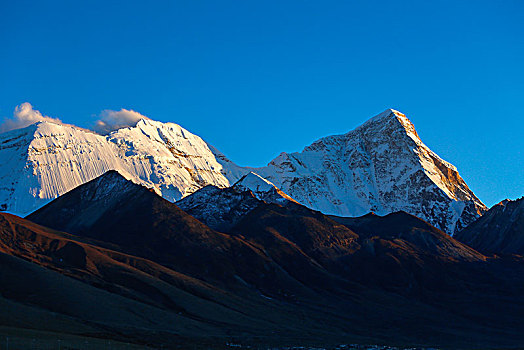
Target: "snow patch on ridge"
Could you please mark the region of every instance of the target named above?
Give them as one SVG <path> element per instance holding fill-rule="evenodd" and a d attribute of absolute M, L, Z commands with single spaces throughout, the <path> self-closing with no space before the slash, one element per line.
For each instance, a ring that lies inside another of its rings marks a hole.
<path fill-rule="evenodd" d="M 233 188 L 243 190 L 250 190 L 254 193 L 265 193 L 277 187 L 274 184 L 267 180 L 263 178 L 259 175 L 253 172 L 249 172 L 248 174 L 241 178 L 238 182 L 233 185 Z"/>
<path fill-rule="evenodd" d="M 296 202 L 295 200 L 275 186 L 274 184 L 257 174 L 253 172 L 249 172 L 248 174 L 244 176 L 237 182 L 232 186 L 232 189 L 242 192 L 243 191 L 251 191 L 257 199 L 263 200 L 269 203 L 277 203 L 281 204 L 289 201 Z"/>

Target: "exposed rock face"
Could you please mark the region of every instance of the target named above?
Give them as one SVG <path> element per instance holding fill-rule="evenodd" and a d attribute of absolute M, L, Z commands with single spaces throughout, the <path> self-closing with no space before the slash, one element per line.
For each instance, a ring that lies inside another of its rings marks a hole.
<path fill-rule="evenodd" d="M 221 231 L 227 231 L 231 228 L 248 213 L 264 202 L 282 205 L 286 205 L 290 203 L 297 204 L 297 202 L 279 189 L 273 184 L 254 173 L 250 172 L 229 188 L 220 188 L 210 185 L 203 188 L 175 203 L 180 207 L 180 208 L 212 228 Z"/>
<path fill-rule="evenodd" d="M 486 210 L 485 206 L 471 191 L 460 176 L 454 166 L 443 160 L 422 143 L 412 123 L 400 112 L 393 110 L 387 110 L 354 130 L 343 135 L 329 136 L 316 141 L 299 153 L 282 153 L 266 167 L 255 169 L 256 172 L 272 182 L 300 203 L 328 214 L 343 216 L 361 216 L 371 211 L 381 215 L 401 210 L 417 216 L 445 231 L 452 234 L 477 218 Z"/>
<path fill-rule="evenodd" d="M 251 191 L 238 191 L 233 188 L 228 188 L 222 189 L 215 186 L 209 185 L 175 203 L 177 206 L 186 212 L 207 225 L 212 228 L 222 232 L 226 232 L 240 220 L 246 214 L 258 206 L 260 202 Z"/>
<path fill-rule="evenodd" d="M 490 210 L 477 220 L 458 233 L 457 232 L 456 238 L 485 254 L 519 254 L 524 255 L 524 197 L 517 200 L 505 200 L 494 206 Z"/>

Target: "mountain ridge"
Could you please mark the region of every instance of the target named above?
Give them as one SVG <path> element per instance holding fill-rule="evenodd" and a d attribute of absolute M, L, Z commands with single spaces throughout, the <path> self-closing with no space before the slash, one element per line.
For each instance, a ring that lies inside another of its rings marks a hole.
<path fill-rule="evenodd" d="M 244 337 L 260 336 L 267 340 L 268 330 L 281 329 L 283 333 L 274 334 L 279 341 L 290 332 L 301 339 L 312 332 L 321 339 L 337 339 L 355 334 L 380 338 L 420 340 L 420 344 L 459 346 L 515 344 L 522 339 L 522 317 L 524 309 L 522 274 L 522 257 L 487 257 L 410 213 L 397 212 L 382 216 L 368 214 L 360 218 L 334 218 L 291 201 L 271 203 L 256 198 L 251 189 L 219 188 L 210 185 L 181 200 L 190 202 L 196 210 L 193 216 L 145 187 L 130 182 L 113 170 L 68 192 L 26 218 L 32 220 L 16 219 L 26 227 L 53 230 L 67 229 L 70 235 L 59 234 L 78 243 L 57 242 L 50 244 L 26 231 L 20 231 L 18 247 L 27 252 L 27 244 L 35 241 L 52 257 L 57 256 L 81 270 L 90 261 L 97 264 L 101 281 L 94 286 L 151 303 L 164 312 L 168 312 L 185 324 L 186 314 L 193 321 L 204 321 L 220 334 L 231 334 L 231 319 L 218 323 L 214 321 L 222 315 L 205 300 L 218 301 L 224 306 L 235 304 L 233 312 L 241 312 L 250 319 L 239 328 L 233 318 L 234 330 L 240 330 Z M 235 207 L 248 208 L 220 230 L 214 230 L 211 226 L 219 216 L 214 214 L 223 207 L 213 201 L 225 199 Z M 105 256 L 109 244 L 111 258 L 140 270 L 102 265 L 104 257 L 92 253 L 94 248 Z M 165 278 L 171 276 L 166 281 L 198 298 L 171 295 L 172 288 L 157 280 Z M 156 327 L 169 327 L 160 324 L 143 331 L 144 335 L 154 340 Z M 181 329 L 180 333 L 197 338 L 202 337 Z M 201 211 L 208 203 L 215 212 Z M 12 239 L 7 235 L 6 243 L 12 246 Z M 60 273 L 77 273 L 72 268 Z M 204 308 L 196 307 L 191 300 L 198 302 Z M 185 283 L 196 283 L 195 288 Z"/>
<path fill-rule="evenodd" d="M 43 122 L 28 127 L 0 134 L 0 161 L 11 171 L 0 173 L 0 210 L 23 214 L 29 213 L 69 190 L 98 176 L 109 170 L 117 170 L 126 178 L 150 188 L 170 201 L 177 201 L 205 186 L 229 187 L 250 172 L 254 172 L 300 203 L 328 214 L 343 216 L 359 216 L 371 211 L 382 214 L 402 210 L 418 216 L 451 234 L 461 229 L 481 215 L 487 209 L 467 186 L 454 167 L 439 157 L 421 142 L 413 125 L 405 115 L 389 108 L 346 134 L 324 137 L 306 147 L 299 153 L 282 153 L 265 167 L 255 168 L 238 166 L 205 141 L 174 123 L 162 123 L 147 119 L 140 119 L 135 126 L 118 129 L 104 136 L 74 126 Z"/>
<path fill-rule="evenodd" d="M 479 251 L 485 254 L 517 254 L 524 255 L 524 197 L 514 200 L 504 200 L 490 208 L 484 215 L 469 225 L 464 229 L 456 234 L 457 239 L 469 245 Z"/>
<path fill-rule="evenodd" d="M 190 193 L 205 184 L 227 186 L 231 183 L 221 172 L 222 168 L 205 142 L 174 123 L 164 123 L 143 119 L 133 127 L 123 128 L 104 136 L 77 127 L 49 122 L 40 122 L 21 129 L 14 130 L 0 135 L 0 160 L 4 164 L 9 165 L 10 171 L 0 174 L 0 206 L 5 210 L 15 213 L 26 214 L 40 207 L 53 199 L 77 186 L 93 179 L 109 170 L 117 170 L 125 177 L 154 190 L 169 200 L 173 201 L 182 197 L 186 191 Z"/>

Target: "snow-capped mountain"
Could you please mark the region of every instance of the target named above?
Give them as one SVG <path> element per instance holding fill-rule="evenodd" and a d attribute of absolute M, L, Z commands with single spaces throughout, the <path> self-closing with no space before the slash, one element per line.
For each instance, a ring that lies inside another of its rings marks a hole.
<path fill-rule="evenodd" d="M 253 170 L 280 188 L 300 203 L 328 214 L 343 216 L 361 216 L 371 211 L 381 215 L 401 210 L 420 217 L 448 233 L 456 232 L 474 220 L 486 211 L 486 207 L 473 193 L 459 175 L 455 167 L 438 156 L 422 143 L 413 125 L 405 115 L 397 111 L 390 109 L 369 120 L 354 130 L 342 135 L 329 136 L 316 141 L 299 153 L 282 153 L 267 166 Z"/>
<path fill-rule="evenodd" d="M 150 188 L 170 201 L 175 201 L 208 184 L 224 187 L 229 186 L 243 174 L 232 175 L 239 170 L 232 162 L 227 170 L 218 162 L 216 157 L 206 142 L 176 124 L 157 122 L 143 118 L 135 126 L 118 130 L 105 137 L 77 127 L 47 122 L 40 122 L 24 128 L 0 134 L 0 209 L 20 214 L 29 213 L 68 191 L 101 175 L 109 170 L 116 170 L 129 179 Z M 228 165 L 228 160 L 223 157 L 220 161 Z"/>
<path fill-rule="evenodd" d="M 453 233 L 476 219 L 486 208 L 467 186 L 458 173 L 455 167 L 441 159 L 420 140 L 411 122 L 402 114 L 393 110 L 387 110 L 347 134 L 322 138 L 299 153 L 282 153 L 267 166 L 260 168 L 246 168 L 237 166 L 216 149 L 197 136 L 175 124 L 142 119 L 134 126 L 120 129 L 104 136 L 73 126 L 49 122 L 42 122 L 0 134 L 0 209 L 25 215 L 60 195 L 110 170 L 116 170 L 128 179 L 152 189 L 170 201 L 177 201 L 207 185 L 223 188 L 228 187 L 250 172 L 238 185 L 249 189 L 257 196 L 255 185 L 275 189 L 281 198 L 280 189 L 296 201 L 313 209 L 340 216 L 359 216 L 372 211 L 381 215 L 402 210 L 426 220 L 446 232 Z"/>
<path fill-rule="evenodd" d="M 257 199 L 270 203 L 284 204 L 288 201 L 296 202 L 295 200 L 281 190 L 268 180 L 253 172 L 250 172 L 245 175 L 232 186 L 233 189 L 239 192 L 247 191 L 251 191 Z"/>

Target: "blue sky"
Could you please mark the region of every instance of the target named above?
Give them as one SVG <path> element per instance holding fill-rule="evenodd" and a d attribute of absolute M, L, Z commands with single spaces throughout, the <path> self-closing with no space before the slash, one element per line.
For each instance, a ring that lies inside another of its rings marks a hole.
<path fill-rule="evenodd" d="M 85 127 L 91 126 L 103 109 L 132 109 L 156 120 L 176 122 L 214 145 L 240 165 L 262 166 L 281 152 L 297 151 L 322 136 L 346 132 L 387 108 L 399 109 L 413 121 L 422 140 L 443 158 L 454 164 L 473 191 L 488 205 L 524 195 L 524 28 L 524 1 L 188 1 L 144 2 L 10 1 L 0 0 L 0 117 L 10 117 L 16 105 L 29 102 L 44 114 Z"/>

